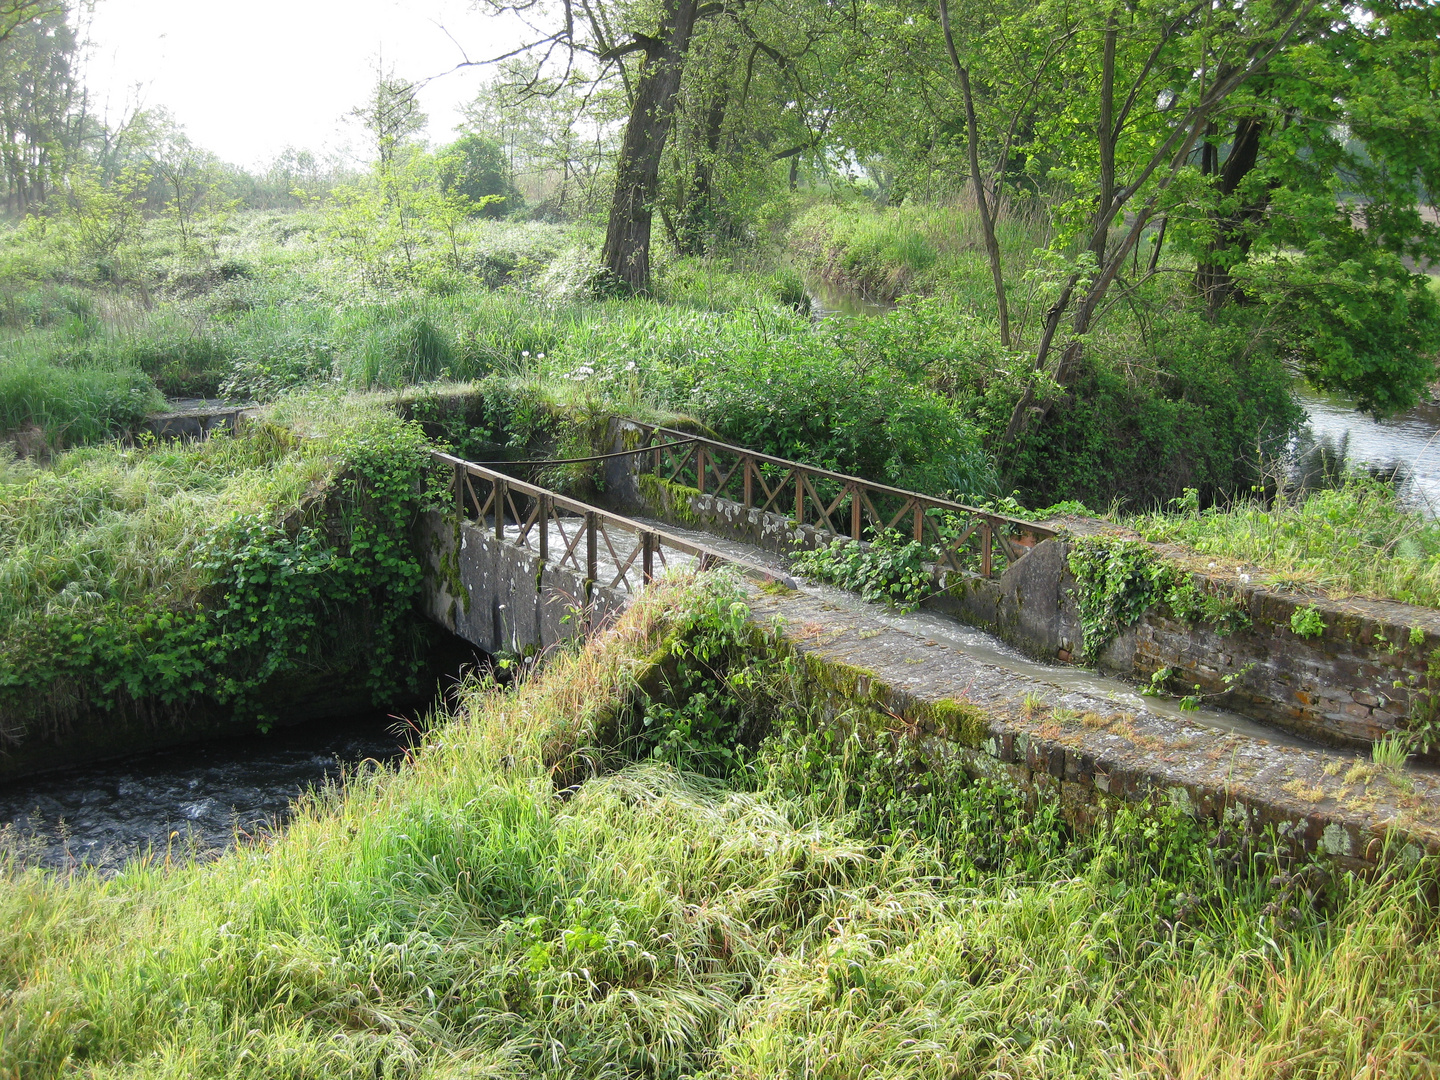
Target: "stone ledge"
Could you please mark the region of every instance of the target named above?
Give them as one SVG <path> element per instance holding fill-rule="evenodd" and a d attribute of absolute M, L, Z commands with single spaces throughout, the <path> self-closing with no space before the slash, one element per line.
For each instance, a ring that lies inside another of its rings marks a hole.
<path fill-rule="evenodd" d="M 1440 777 L 1425 771 L 1407 769 L 1397 784 L 1361 758 L 1327 750 L 1293 748 L 1127 708 L 1101 696 L 1070 691 L 971 659 L 958 649 L 802 594 L 777 595 L 756 590 L 751 593 L 752 618 L 761 626 L 777 625 L 783 642 L 802 658 L 812 679 L 837 708 L 864 707 L 894 719 L 896 728 L 921 741 L 925 752 L 959 756 L 974 775 L 1005 773 L 1041 796 L 1059 796 L 1068 819 L 1079 826 L 1111 800 L 1166 800 L 1206 819 L 1242 819 L 1252 827 L 1269 827 L 1299 848 L 1321 853 L 1352 869 L 1375 865 L 1388 836 L 1419 849 L 1440 850 Z M 966 740 L 936 718 L 958 702 L 979 711 L 985 719 L 983 736 Z"/>

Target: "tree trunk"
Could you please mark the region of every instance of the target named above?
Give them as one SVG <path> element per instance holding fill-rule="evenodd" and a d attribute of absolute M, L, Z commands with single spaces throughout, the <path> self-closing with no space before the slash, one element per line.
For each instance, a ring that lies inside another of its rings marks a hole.
<path fill-rule="evenodd" d="M 617 162 L 617 179 L 609 213 L 602 263 L 613 285 L 630 292 L 648 292 L 650 280 L 649 252 L 652 220 L 662 157 L 671 128 L 686 55 L 694 27 L 698 5 L 696 0 L 665 0 L 662 6 L 662 24 L 659 36 L 646 40 L 646 60 L 638 83 Z"/>
<path fill-rule="evenodd" d="M 729 98 L 728 82 L 719 89 L 706 112 L 704 135 L 700 151 L 697 155 L 681 217 L 681 225 L 678 238 L 682 253 L 689 255 L 700 255 L 704 253 L 715 223 L 713 200 L 713 175 L 720 148 Z M 726 59 L 726 68 L 734 63 L 733 49 Z"/>
<path fill-rule="evenodd" d="M 1242 207 L 1218 220 L 1216 234 L 1209 246 L 1206 259 L 1196 267 L 1195 284 L 1212 316 L 1227 302 L 1241 298 L 1241 294 L 1229 271 L 1231 260 L 1219 257 L 1224 253 L 1239 252 L 1242 256 L 1248 252 L 1249 240 L 1244 226 L 1263 213 L 1263 204 Z M 1218 149 L 1207 140 L 1202 159 L 1204 170 L 1209 176 L 1218 173 L 1217 191 L 1222 199 L 1230 198 L 1257 163 L 1264 123 L 1260 117 L 1247 117 L 1237 122 L 1230 150 L 1222 167 L 1218 162 Z"/>
<path fill-rule="evenodd" d="M 979 132 L 968 68 L 961 61 L 954 42 L 950 21 L 948 0 L 939 0 L 939 12 L 943 35 L 949 56 L 959 78 L 966 116 L 967 152 L 971 183 L 975 196 L 996 296 L 997 312 L 1002 347 L 1009 349 L 1012 343 L 1009 322 L 1008 302 L 1005 286 L 1003 268 L 991 205 L 987 196 L 987 186 L 981 171 L 979 160 Z"/>

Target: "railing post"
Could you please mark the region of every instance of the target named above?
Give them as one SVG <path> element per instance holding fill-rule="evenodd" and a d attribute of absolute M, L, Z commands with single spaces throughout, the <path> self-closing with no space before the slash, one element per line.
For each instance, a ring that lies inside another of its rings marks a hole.
<path fill-rule="evenodd" d="M 641 533 L 642 553 L 642 581 L 647 584 L 653 580 L 654 574 L 654 559 L 656 544 L 656 534 L 647 530 Z"/>
<path fill-rule="evenodd" d="M 797 528 L 804 525 L 805 512 L 804 499 L 804 475 L 797 465 L 795 470 L 796 476 L 796 490 L 795 513 Z"/>
<path fill-rule="evenodd" d="M 701 443 L 696 449 L 697 490 L 701 494 L 705 494 L 706 476 L 705 448 Z"/>
<path fill-rule="evenodd" d="M 987 579 L 991 576 L 992 564 L 992 521 L 987 517 L 982 519 L 981 532 L 981 576 Z"/>
<path fill-rule="evenodd" d="M 457 518 L 463 522 L 465 518 L 464 477 L 461 464 L 457 462 L 452 467 L 454 478 Z"/>
<path fill-rule="evenodd" d="M 593 511 L 586 511 L 585 516 L 586 548 L 586 564 L 587 582 L 594 583 L 598 577 L 597 514 Z M 587 593 L 591 590 L 587 586 Z"/>
<path fill-rule="evenodd" d="M 498 477 L 493 481 L 494 489 L 495 538 L 499 541 L 504 541 L 504 510 L 506 491 L 506 482 Z"/>
<path fill-rule="evenodd" d="M 550 495 L 540 495 L 539 500 L 539 558 L 542 564 L 548 562 L 549 555 L 548 532 L 548 523 L 552 510 L 552 503 Z"/>
<path fill-rule="evenodd" d="M 860 490 L 858 485 L 851 484 L 851 538 L 858 542 L 861 538 L 861 507 Z"/>
<path fill-rule="evenodd" d="M 743 504 L 746 509 L 751 508 L 753 504 L 752 491 L 753 493 L 752 459 L 747 456 L 743 459 Z"/>
<path fill-rule="evenodd" d="M 914 518 L 913 527 L 914 541 L 918 543 L 923 541 L 924 510 L 917 500 L 914 507 Z"/>

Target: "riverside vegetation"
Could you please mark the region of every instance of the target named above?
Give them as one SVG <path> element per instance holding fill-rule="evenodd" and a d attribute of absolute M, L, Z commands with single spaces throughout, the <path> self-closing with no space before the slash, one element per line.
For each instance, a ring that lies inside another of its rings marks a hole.
<path fill-rule="evenodd" d="M 695 424 L 748 447 L 1021 515 L 1093 507 L 1209 557 L 1263 564 L 1279 584 L 1440 604 L 1440 533 L 1370 478 L 1297 492 L 1279 468 L 1304 417 L 1291 389 L 1297 375 L 1381 415 L 1412 405 L 1435 376 L 1440 304 L 1417 266 L 1440 257 L 1440 233 L 1421 211 L 1436 189 L 1435 4 L 1247 5 L 1238 20 L 1158 5 L 1002 4 L 979 20 L 941 4 L 705 5 L 693 28 L 668 25 L 674 6 L 592 4 L 544 40 L 579 64 L 562 75 L 522 58 L 501 68 L 448 147 L 424 146 L 414 85 L 383 71 L 356 115 L 371 142 L 367 168 L 328 167 L 293 149 L 257 175 L 223 165 L 155 110 L 102 123 L 79 90 L 77 10 L 60 0 L 15 0 L 0 12 L 0 182 L 11 220 L 0 238 L 0 736 L 61 732 L 73 718 L 220 711 L 265 727 L 297 684 L 358 684 L 383 704 L 414 680 L 426 645 L 408 526 L 429 502 L 421 421 L 476 458 L 583 445 L 586 428 L 616 414 Z M 1121 809 L 1083 834 L 1003 782 L 925 765 L 880 717 L 821 718 L 793 664 L 745 624 L 740 597 L 712 578 L 657 588 L 589 646 L 556 653 L 515 688 L 473 678 L 396 772 L 364 769 L 305 799 L 287 829 L 201 866 L 151 853 L 112 878 L 26 870 L 24 846 L 8 836 L 0 885 L 0 1076 L 1416 1076 L 1439 1058 L 1432 861 L 1396 859 L 1369 881 L 1278 858 L 1273 837 L 1208 830 L 1163 808 Z M 873 549 L 820 552 L 810 568 L 903 606 L 921 598 L 923 550 L 881 537 Z M 264 407 L 243 433 L 195 445 L 154 444 L 131 434 L 170 398 L 206 396 Z M 1140 594 L 1204 607 L 1170 567 L 1092 565 L 1113 586 L 1086 617 L 1102 638 Z M 894 306 L 865 319 L 812 319 L 806 279 Z M 442 406 L 453 391 L 479 403 L 465 426 Z M 637 64 L 592 70 L 583 57 L 614 54 Z"/>
<path fill-rule="evenodd" d="M 166 866 L 157 854 L 107 881 L 10 870 L 0 891 L 1 1069 L 10 1076 L 797 1076 L 1424 1076 L 1440 1051 L 1433 992 L 1440 969 L 1429 898 L 1434 868 L 1397 862 L 1375 881 L 1270 862 L 1260 837 L 1206 831 L 1185 816 L 1120 814 L 1083 836 L 999 781 L 966 781 L 926 769 L 882 727 L 817 720 L 789 664 L 743 628 L 738 597 L 717 579 L 654 589 L 585 649 L 564 653 L 515 689 L 473 681 L 400 771 L 361 771 L 306 801 L 284 834 L 206 865 Z M 720 690 L 741 721 L 679 737 L 666 681 L 635 680 L 657 656 L 671 656 L 669 686 L 684 698 Z"/>

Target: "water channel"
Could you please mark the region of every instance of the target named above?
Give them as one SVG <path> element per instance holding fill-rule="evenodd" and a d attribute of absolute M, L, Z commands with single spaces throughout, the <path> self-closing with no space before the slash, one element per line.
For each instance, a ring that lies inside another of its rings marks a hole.
<path fill-rule="evenodd" d="M 110 873 L 135 857 L 161 860 L 211 855 L 234 845 L 239 838 L 260 836 L 282 827 L 297 796 L 340 778 L 345 768 L 369 761 L 386 767 L 400 759 L 414 739 L 414 729 L 403 720 L 379 713 L 309 723 L 250 735 L 141 754 L 123 760 L 56 772 L 0 786 L 0 847 L 14 853 L 23 863 L 61 869 L 84 866 Z"/>

